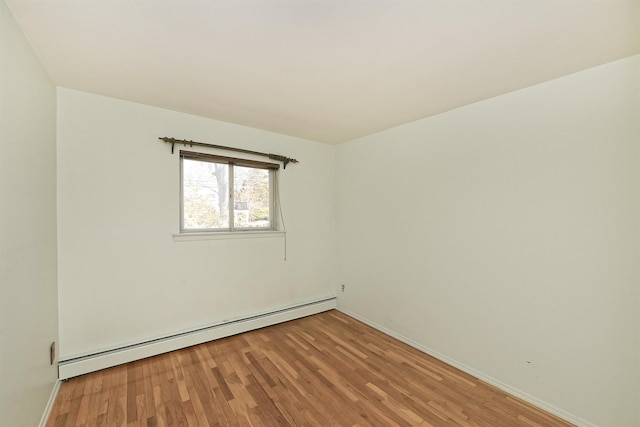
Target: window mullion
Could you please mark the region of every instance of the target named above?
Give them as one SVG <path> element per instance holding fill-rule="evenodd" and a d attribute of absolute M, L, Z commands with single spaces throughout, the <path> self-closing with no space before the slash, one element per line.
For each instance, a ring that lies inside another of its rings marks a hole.
<path fill-rule="evenodd" d="M 184 177 L 184 160 L 182 156 L 180 158 L 180 196 L 180 232 L 182 233 L 185 229 L 184 213 L 185 209 L 184 198 L 184 188 L 185 184 Z"/>
<path fill-rule="evenodd" d="M 228 172 L 229 170 L 229 200 L 228 204 L 229 212 L 229 227 L 230 231 L 234 231 L 235 223 L 234 213 L 235 213 L 234 181 L 234 164 L 229 162 Z"/>
<path fill-rule="evenodd" d="M 270 216 L 269 214 L 270 222 L 270 229 L 277 229 L 277 223 L 276 218 L 277 220 L 276 203 L 276 198 L 279 197 L 275 190 L 277 183 L 275 183 L 276 176 L 275 175 L 275 171 L 269 171 L 269 202 Z"/>

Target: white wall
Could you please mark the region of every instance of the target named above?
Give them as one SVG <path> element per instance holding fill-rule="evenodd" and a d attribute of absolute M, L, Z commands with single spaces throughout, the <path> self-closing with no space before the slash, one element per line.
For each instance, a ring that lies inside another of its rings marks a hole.
<path fill-rule="evenodd" d="M 4 1 L 0 2 L 0 425 L 33 427 L 38 424 L 54 386 L 57 376 L 56 367 L 49 364 L 49 344 L 57 339 L 56 206 L 56 165 L 55 126 L 56 90 L 18 27 Z"/>
<path fill-rule="evenodd" d="M 599 426 L 640 426 L 640 300 L 640 56 L 636 56 L 340 145 L 337 152 L 337 190 L 338 281 L 347 287 L 340 297 L 338 306 L 481 374 L 539 400 Z"/>
<path fill-rule="evenodd" d="M 334 147 L 203 118 L 66 89 L 58 89 L 58 135 L 59 287 L 61 358 L 70 358 L 291 305 L 334 294 Z M 301 161 L 280 171 L 280 190 L 287 231 L 287 258 L 284 262 L 284 238 L 275 238 L 175 242 L 171 235 L 179 231 L 179 155 L 170 155 L 170 146 L 158 140 L 163 135 L 286 155 Z"/>

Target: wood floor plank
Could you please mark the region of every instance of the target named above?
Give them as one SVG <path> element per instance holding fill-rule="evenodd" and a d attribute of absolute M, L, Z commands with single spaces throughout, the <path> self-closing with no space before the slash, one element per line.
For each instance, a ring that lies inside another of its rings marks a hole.
<path fill-rule="evenodd" d="M 567 427 L 572 425 L 334 310 L 316 315 L 93 373 L 63 382 L 46 427 L 89 427 L 96 426 L 125 427 L 320 426 L 417 426 L 432 427 L 455 426 L 484 427 Z"/>

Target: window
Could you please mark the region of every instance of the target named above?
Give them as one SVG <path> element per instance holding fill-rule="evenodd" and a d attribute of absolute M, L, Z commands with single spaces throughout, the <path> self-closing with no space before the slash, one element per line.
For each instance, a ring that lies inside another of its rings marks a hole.
<path fill-rule="evenodd" d="M 185 151 L 181 151 L 181 232 L 275 230 L 274 186 L 276 169 L 280 168 L 278 164 L 254 161 Z"/>

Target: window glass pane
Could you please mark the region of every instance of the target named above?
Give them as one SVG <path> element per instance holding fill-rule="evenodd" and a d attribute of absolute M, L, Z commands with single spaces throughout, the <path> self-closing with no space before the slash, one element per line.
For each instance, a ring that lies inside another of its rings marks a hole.
<path fill-rule="evenodd" d="M 269 170 L 247 167 L 234 166 L 234 227 L 241 228 L 271 228 L 270 215 L 270 189 Z"/>
<path fill-rule="evenodd" d="M 224 164 L 183 159 L 183 226 L 184 230 L 193 229 L 229 229 L 229 185 L 228 181 L 229 173 L 229 166 Z"/>

